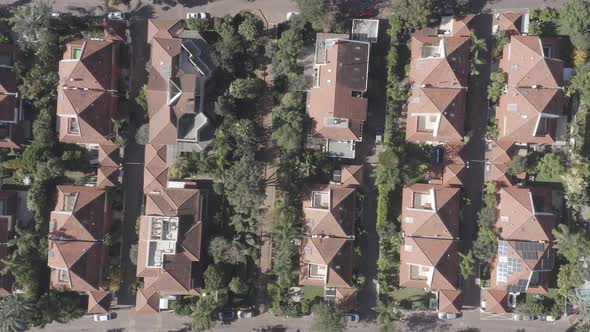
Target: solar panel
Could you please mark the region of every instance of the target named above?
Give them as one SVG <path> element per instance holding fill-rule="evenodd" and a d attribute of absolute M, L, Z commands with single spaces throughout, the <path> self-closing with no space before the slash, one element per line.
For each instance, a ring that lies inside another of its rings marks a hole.
<path fill-rule="evenodd" d="M 553 250 L 549 250 L 547 254 L 543 260 L 542 258 L 541 265 L 541 269 L 544 270 L 552 270 L 554 266 L 554 254 Z"/>
<path fill-rule="evenodd" d="M 536 251 L 524 251 L 523 254 L 523 258 L 526 260 L 536 260 L 538 259 L 538 255 Z"/>
<path fill-rule="evenodd" d="M 498 241 L 498 256 L 505 257 L 508 255 L 508 245 L 507 241 Z"/>
<path fill-rule="evenodd" d="M 521 280 L 518 280 L 517 284 L 508 285 L 507 287 L 507 291 L 510 293 L 521 293 L 526 292 L 527 287 L 528 283 L 528 280 L 524 279 L 519 279 Z"/>

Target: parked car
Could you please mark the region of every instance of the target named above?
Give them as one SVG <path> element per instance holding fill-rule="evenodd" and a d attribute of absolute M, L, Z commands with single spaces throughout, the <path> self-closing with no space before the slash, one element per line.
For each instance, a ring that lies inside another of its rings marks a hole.
<path fill-rule="evenodd" d="M 366 7 L 368 8 L 363 8 L 353 9 L 352 14 L 353 17 L 358 18 L 367 18 L 374 17 L 378 15 L 378 11 L 374 8 Z"/>
<path fill-rule="evenodd" d="M 376 129 L 375 144 L 377 145 L 381 145 L 383 142 L 383 130 L 382 128 L 378 128 Z"/>
<path fill-rule="evenodd" d="M 51 16 L 56 18 L 61 16 L 61 13 L 59 12 L 51 12 L 50 16 L 51 14 Z"/>
<path fill-rule="evenodd" d="M 126 13 L 118 11 L 116 12 L 111 12 L 107 14 L 107 18 L 111 20 L 125 20 L 127 16 Z"/>
<path fill-rule="evenodd" d="M 459 316 L 458 314 L 450 313 L 445 313 L 439 312 L 438 314 L 438 318 L 442 320 L 450 320 L 458 318 Z"/>
<path fill-rule="evenodd" d="M 112 319 L 112 314 L 110 313 L 106 313 L 108 314 L 95 314 L 94 316 L 94 320 L 95 322 L 108 321 Z"/>
<path fill-rule="evenodd" d="M 239 310 L 237 313 L 237 317 L 240 318 L 251 318 L 255 316 L 255 314 L 253 310 L 247 309 L 243 309 L 245 310 Z"/>
<path fill-rule="evenodd" d="M 294 17 L 300 14 L 299 12 L 288 12 L 286 15 L 286 19 L 289 21 L 290 20 Z"/>
<path fill-rule="evenodd" d="M 358 314 L 354 313 L 347 313 L 343 315 L 346 322 L 358 322 L 360 321 L 360 317 Z"/>
<path fill-rule="evenodd" d="M 210 18 L 210 14 L 208 13 L 202 12 L 198 12 L 196 13 L 187 13 L 186 18 L 189 19 L 196 18 L 201 19 L 205 19 Z"/>
<path fill-rule="evenodd" d="M 233 321 L 235 318 L 235 313 L 233 309 L 226 309 L 218 313 L 218 321 L 224 321 L 222 322 Z"/>

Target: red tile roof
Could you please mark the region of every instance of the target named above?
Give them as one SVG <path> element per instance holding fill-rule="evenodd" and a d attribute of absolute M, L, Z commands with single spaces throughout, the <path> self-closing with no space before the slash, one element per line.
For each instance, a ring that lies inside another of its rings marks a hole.
<path fill-rule="evenodd" d="M 462 301 L 461 290 L 440 290 L 438 293 L 438 304 L 437 308 L 438 312 L 447 313 L 461 313 L 462 305 Z"/>
<path fill-rule="evenodd" d="M 168 179 L 168 167 L 166 161 L 167 149 L 166 145 L 159 145 L 147 144 L 145 147 L 145 158 L 144 181 L 144 193 L 154 192 L 167 187 Z"/>
<path fill-rule="evenodd" d="M 500 189 L 500 202 L 496 227 L 502 230 L 501 237 L 505 239 L 515 240 L 536 241 L 549 241 L 553 240 L 552 231 L 555 227 L 557 219 L 554 213 L 552 213 L 552 193 L 550 189 L 535 187 L 530 188 L 514 187 L 508 187 Z"/>
<path fill-rule="evenodd" d="M 104 314 L 108 312 L 110 307 L 110 292 L 100 290 L 102 291 L 92 291 L 88 293 L 88 307 L 87 312 L 91 314 Z"/>
<path fill-rule="evenodd" d="M 450 239 L 459 237 L 460 205 L 460 189 L 452 187 L 438 186 L 417 183 L 413 185 L 404 187 L 402 198 L 402 230 L 406 236 L 418 236 L 425 237 L 446 238 Z M 434 195 L 435 210 L 427 210 L 415 208 L 413 203 L 414 193 L 425 193 Z"/>
<path fill-rule="evenodd" d="M 523 17 L 522 13 L 507 12 L 499 14 L 499 31 L 505 31 L 509 34 L 513 35 L 522 33 L 521 28 L 522 21 Z"/>
<path fill-rule="evenodd" d="M 362 140 L 362 127 L 367 118 L 367 98 L 353 96 L 353 92 L 364 93 L 367 89 L 367 78 L 369 62 L 369 55 L 370 43 L 343 39 L 328 35 L 318 36 L 316 47 L 316 63 L 318 79 L 318 86 L 314 86 L 309 93 L 309 114 L 314 123 L 313 133 L 314 137 L 338 140 Z M 331 118 L 348 119 L 348 126 L 334 126 L 330 124 Z M 325 45 L 324 52 L 320 51 L 320 45 Z"/>
<path fill-rule="evenodd" d="M 303 213 L 305 222 L 304 227 L 304 233 L 308 234 L 325 235 L 331 235 L 341 237 L 346 237 L 354 233 L 354 225 L 356 206 L 356 199 L 355 192 L 356 188 L 352 187 L 346 187 L 335 185 L 316 185 L 307 189 L 304 194 Z M 312 197 L 314 192 L 328 193 L 329 209 L 317 208 L 313 208 Z"/>
<path fill-rule="evenodd" d="M 485 310 L 486 312 L 497 313 L 508 313 L 508 293 L 506 290 L 492 289 L 486 289 L 485 292 L 486 309 Z"/>
<path fill-rule="evenodd" d="M 426 36 L 414 34 L 411 39 L 411 53 L 412 53 L 410 73 L 410 81 L 417 86 L 422 86 L 438 88 L 458 88 L 467 86 L 467 79 L 469 75 L 469 49 L 470 37 L 442 37 Z M 437 51 L 433 52 L 433 56 L 426 56 L 429 54 L 423 54 L 423 47 L 438 47 Z"/>
<path fill-rule="evenodd" d="M 456 290 L 458 286 L 458 266 L 459 262 L 458 245 L 456 241 L 448 239 L 419 238 L 405 237 L 404 242 L 400 250 L 400 286 L 404 287 L 446 289 Z M 431 276 L 431 280 L 413 280 L 410 276 L 410 265 L 417 265 L 420 269 L 429 268 Z"/>
<path fill-rule="evenodd" d="M 342 238 L 303 238 L 301 246 L 301 253 L 299 283 L 301 285 L 311 285 L 348 288 L 353 287 L 352 280 L 352 259 L 353 241 Z M 318 279 L 310 277 L 309 264 L 315 264 L 327 267 L 326 277 L 323 279 Z"/>
<path fill-rule="evenodd" d="M 51 288 L 64 290 L 84 292 L 99 291 L 101 283 L 101 273 L 102 267 L 108 256 L 108 248 L 101 242 L 90 242 L 71 240 L 49 240 L 48 264 L 51 268 L 50 283 Z M 69 282 L 60 280 L 59 273 L 59 269 L 66 270 L 69 277 Z"/>

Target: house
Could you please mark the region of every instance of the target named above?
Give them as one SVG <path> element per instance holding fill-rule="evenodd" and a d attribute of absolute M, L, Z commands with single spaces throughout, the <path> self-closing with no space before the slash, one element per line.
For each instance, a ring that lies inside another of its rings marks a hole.
<path fill-rule="evenodd" d="M 402 231 L 404 236 L 413 237 L 420 237 L 442 239 L 455 239 L 459 237 L 460 212 L 461 197 L 460 199 L 460 189 L 455 187 L 438 186 L 429 184 L 416 183 L 410 186 L 404 186 L 402 196 Z"/>
<path fill-rule="evenodd" d="M 429 167 L 429 172 L 428 176 L 430 184 L 452 186 L 462 186 L 467 172 L 463 146 L 463 144 L 445 144 L 434 147 L 431 156 L 431 161 Z"/>
<path fill-rule="evenodd" d="M 412 56 L 410 66 L 410 80 L 412 84 L 411 94 L 408 103 L 406 131 L 406 140 L 410 141 L 428 143 L 459 143 L 463 140 L 465 116 L 467 80 L 469 75 L 469 37 L 460 36 L 454 37 L 442 37 L 412 34 L 411 47 Z"/>
<path fill-rule="evenodd" d="M 556 227 L 557 217 L 554 211 L 556 210 L 553 206 L 552 190 L 546 188 L 538 187 L 525 188 L 512 186 L 500 189 L 500 202 L 498 210 L 498 220 L 495 226 L 501 230 L 500 236 L 504 239 L 528 241 L 539 241 L 548 242 L 553 240 L 552 230 Z"/>
<path fill-rule="evenodd" d="M 496 290 L 504 290 L 511 294 L 527 293 L 547 294 L 551 277 L 551 272 L 554 267 L 555 254 L 551 243 L 545 242 L 522 241 L 508 240 L 498 240 L 498 253 L 492 264 L 490 288 Z"/>
<path fill-rule="evenodd" d="M 561 37 L 546 37 L 513 35 L 503 51 L 503 57 L 500 61 L 499 67 L 507 76 L 507 90 L 501 97 L 496 112 L 496 117 L 499 131 L 498 140 L 516 143 L 551 144 L 564 144 L 567 128 L 567 118 L 563 115 L 564 99 L 563 87 L 564 83 L 564 63 L 561 59 Z"/>
<path fill-rule="evenodd" d="M 322 145 L 330 157 L 354 159 L 356 142 L 362 141 L 364 123 L 367 118 L 367 112 L 368 102 L 364 95 L 367 90 L 370 47 L 370 42 L 349 40 L 347 35 L 317 33 L 313 73 L 313 85 L 308 95 L 308 112 L 313 121 L 311 136 Z"/>
<path fill-rule="evenodd" d="M 194 31 L 183 30 L 181 20 L 167 20 L 151 19 L 148 23 L 148 42 L 151 46 L 151 58 L 148 71 L 147 96 L 149 118 L 149 143 L 155 145 L 167 145 L 168 163 L 172 163 L 180 154 L 193 151 L 201 151 L 208 143 L 204 133 L 209 123 L 209 119 L 204 110 L 204 103 L 205 83 L 216 67 L 216 62 L 211 56 L 211 48 L 201 36 Z"/>
<path fill-rule="evenodd" d="M 487 312 L 499 314 L 508 313 L 515 304 L 515 299 L 510 297 L 508 292 L 506 290 L 496 289 L 486 289 L 483 291 L 484 295 L 482 301 L 482 308 Z"/>
<path fill-rule="evenodd" d="M 437 312 L 443 313 L 460 314 L 461 312 L 463 302 L 462 295 L 462 290 L 440 290 L 437 294 Z"/>
<path fill-rule="evenodd" d="M 81 144 L 88 147 L 100 144 L 112 144 L 112 121 L 118 118 L 117 106 L 118 100 L 119 62 L 119 42 L 108 40 L 85 40 L 79 39 L 68 42 L 63 57 L 59 64 L 59 76 L 57 114 L 57 123 L 60 142 Z"/>
<path fill-rule="evenodd" d="M 353 308 L 356 304 L 357 291 L 354 287 L 352 278 L 353 264 L 354 225 L 357 218 L 356 203 L 356 191 L 358 186 L 362 181 L 362 166 L 345 165 L 334 174 L 340 173 L 340 176 L 333 176 L 339 184 L 334 181 L 330 184 L 319 184 L 306 188 L 303 201 L 303 233 L 301 245 L 299 284 L 304 285 L 319 286 L 324 288 L 324 298 L 329 301 L 336 302 L 339 306 L 349 309 Z"/>
<path fill-rule="evenodd" d="M 50 269 L 50 287 L 54 289 L 84 293 L 89 295 L 89 312 L 100 313 L 108 311 L 108 290 L 103 288 L 104 278 L 103 274 L 108 262 L 108 246 L 104 243 L 105 237 L 110 228 L 111 220 L 111 205 L 108 190 L 83 186 L 58 186 L 57 203 L 50 216 L 48 250 L 48 265 Z"/>
<path fill-rule="evenodd" d="M 167 145 L 160 145 L 148 144 L 145 145 L 144 182 L 143 180 L 144 188 L 144 193 L 148 193 L 168 187 L 168 175 L 167 152 Z"/>
<path fill-rule="evenodd" d="M 400 286 L 405 287 L 420 288 L 440 290 L 454 290 L 458 289 L 459 274 L 458 275 L 459 267 L 458 243 L 452 239 L 446 239 L 414 237 L 406 236 L 400 250 Z"/>
<path fill-rule="evenodd" d="M 17 89 L 17 78 L 13 66 L 15 61 L 17 46 L 9 44 L 0 44 L 0 148 L 6 148 L 19 149 L 26 139 L 30 134 L 26 128 L 25 122 L 30 122 L 25 119 L 24 112 L 22 108 L 20 96 Z"/>
<path fill-rule="evenodd" d="M 146 193 L 145 209 L 140 221 L 139 239 L 137 265 L 137 277 L 143 278 L 143 286 L 139 288 L 137 293 L 136 310 L 142 313 L 157 313 L 161 310 L 169 310 L 172 301 L 177 300 L 178 296 L 191 295 L 199 295 L 202 276 L 201 270 L 203 245 L 202 244 L 202 225 L 205 220 L 207 196 L 207 191 L 202 189 L 164 188 L 157 192 Z"/>

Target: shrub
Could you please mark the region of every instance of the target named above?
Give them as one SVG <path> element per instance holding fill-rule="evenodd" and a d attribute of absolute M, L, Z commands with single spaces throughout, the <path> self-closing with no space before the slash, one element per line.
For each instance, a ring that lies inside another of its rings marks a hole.
<path fill-rule="evenodd" d="M 488 99 L 491 103 L 497 103 L 504 92 L 506 84 L 506 77 L 505 73 L 501 71 L 497 71 L 490 74 L 490 82 L 487 89 Z"/>
<path fill-rule="evenodd" d="M 565 170 L 565 162 L 563 156 L 557 153 L 550 152 L 546 154 L 537 165 L 537 177 L 543 179 L 560 179 L 562 174 L 564 174 Z"/>
<path fill-rule="evenodd" d="M 212 29 L 212 22 L 210 19 L 204 18 L 206 19 L 198 18 L 191 18 L 186 20 L 185 19 L 185 24 L 188 30 L 193 30 L 199 32 L 208 31 Z"/>

